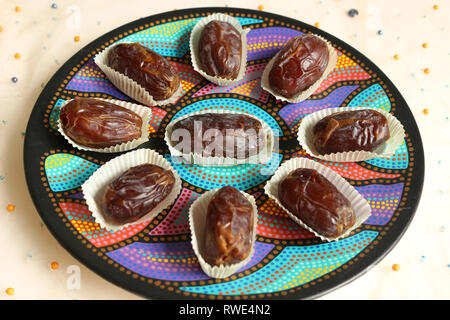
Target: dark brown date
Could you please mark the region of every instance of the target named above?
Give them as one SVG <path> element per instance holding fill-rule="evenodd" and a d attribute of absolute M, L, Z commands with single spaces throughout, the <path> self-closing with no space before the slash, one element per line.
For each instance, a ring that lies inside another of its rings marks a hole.
<path fill-rule="evenodd" d="M 278 191 L 278 196 L 281 203 L 286 209 L 319 234 L 330 238 L 334 238 L 339 236 L 355 224 L 355 214 L 348 199 L 343 196 L 329 181 L 315 170 L 300 168 L 293 171 L 280 183 Z"/>
<path fill-rule="evenodd" d="M 291 98 L 308 88 L 320 78 L 324 72 L 328 64 L 329 56 L 327 45 L 324 41 L 317 37 L 312 35 L 302 35 L 289 40 L 279 53 L 273 64 L 269 74 L 269 83 L 271 88 L 280 95 L 287 98 Z"/>
<path fill-rule="evenodd" d="M 201 69 L 209 75 L 222 78 L 231 79 L 235 79 L 238 75 L 241 66 L 242 44 L 241 36 L 237 30 L 229 23 L 214 20 L 208 23 L 201 32 L 198 51 L 199 60 Z"/>
<path fill-rule="evenodd" d="M 251 204 L 238 190 L 230 186 L 222 188 L 214 195 L 209 204 L 207 209 L 204 244 L 204 251 L 202 255 L 206 262 L 212 265 L 228 265 L 240 262 L 248 257 L 251 251 L 253 244 L 253 238 L 254 216 L 256 214 Z"/>
<path fill-rule="evenodd" d="M 138 166 L 132 167 L 108 184 L 101 203 L 102 212 L 106 222 L 115 225 L 121 225 L 133 222 L 138 220 L 152 210 L 168 196 L 174 186 L 175 178 L 173 174 L 170 170 L 166 170 L 156 165 L 150 164 L 144 164 Z"/>
<path fill-rule="evenodd" d="M 108 53 L 108 65 L 113 69 L 137 82 L 141 86 L 157 101 L 168 99 L 176 92 L 180 84 L 180 79 L 178 74 L 172 65 L 162 56 L 150 49 L 137 43 L 124 43 L 113 46 Z"/>
<path fill-rule="evenodd" d="M 345 111 L 332 114 L 320 120 L 313 128 L 313 142 L 317 152 L 320 154 L 326 154 L 351 151 L 372 151 L 389 139 L 390 133 L 387 119 L 380 113 L 374 110 L 358 110 L 354 111 Z"/>
<path fill-rule="evenodd" d="M 66 135 L 75 142 L 81 145 L 94 148 L 104 148 L 116 145 L 137 139 L 141 136 L 142 122 L 142 118 L 134 112 L 122 107 L 108 102 L 90 98 L 77 98 L 65 105 L 61 110 L 59 115 L 61 127 Z"/>
<path fill-rule="evenodd" d="M 241 114 L 224 114 L 206 113 L 204 114 L 196 115 L 186 118 L 175 123 L 169 135 L 171 141 L 171 145 L 183 153 L 195 152 L 206 157 L 228 157 L 238 159 L 244 159 L 257 154 L 263 149 L 266 142 L 265 134 L 259 121 L 251 117 Z"/>

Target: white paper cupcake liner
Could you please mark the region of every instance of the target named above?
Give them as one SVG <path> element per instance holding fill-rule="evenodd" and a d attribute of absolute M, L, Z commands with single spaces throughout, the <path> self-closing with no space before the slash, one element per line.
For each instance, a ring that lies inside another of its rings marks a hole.
<path fill-rule="evenodd" d="M 274 138 L 273 130 L 268 126 L 266 122 L 253 115 L 236 111 L 219 109 L 221 110 L 205 110 L 193 112 L 178 118 L 169 123 L 166 128 L 164 138 L 172 157 L 183 158 L 186 162 L 202 166 L 230 166 L 247 163 L 255 164 L 258 163 L 265 163 L 271 160 L 272 155 L 272 151 L 275 143 Z M 240 114 L 248 116 L 257 120 L 261 123 L 263 132 L 265 133 L 266 143 L 263 149 L 257 154 L 243 159 L 239 159 L 228 157 L 205 157 L 200 154 L 192 152 L 185 154 L 173 147 L 170 143 L 170 136 L 173 126 L 179 121 L 195 115 L 204 114 L 206 113 L 229 114 Z"/>
<path fill-rule="evenodd" d="M 370 217 L 371 213 L 371 207 L 365 198 L 352 186 L 343 178 L 335 172 L 327 167 L 319 163 L 309 159 L 303 158 L 292 158 L 279 167 L 271 178 L 266 184 L 264 189 L 267 195 L 275 201 L 293 220 L 304 228 L 310 231 L 323 240 L 329 242 L 338 240 L 347 236 L 355 229 L 359 227 L 362 223 Z M 322 235 L 308 226 L 301 220 L 285 208 L 281 203 L 278 197 L 278 188 L 281 181 L 291 172 L 299 168 L 314 169 L 328 180 L 350 201 L 351 205 L 354 210 L 356 218 L 354 225 L 341 235 L 335 238 L 330 238 Z"/>
<path fill-rule="evenodd" d="M 149 140 L 148 128 L 148 124 L 152 116 L 152 113 L 150 108 L 135 104 L 119 100 L 95 98 L 96 100 L 100 100 L 108 102 L 125 108 L 135 113 L 141 117 L 142 121 L 141 136 L 137 139 L 120 144 L 104 148 L 93 148 L 81 145 L 72 140 L 69 136 L 66 135 L 61 126 L 59 119 L 58 120 L 58 132 L 74 147 L 81 150 L 91 151 L 101 153 L 114 153 L 127 151 L 135 148 Z M 61 109 L 70 102 L 75 99 L 71 99 L 66 101 L 61 104 Z"/>
<path fill-rule="evenodd" d="M 161 106 L 176 102 L 180 95 L 182 89 L 181 80 L 178 88 L 171 97 L 165 100 L 155 100 L 152 95 L 134 80 L 122 74 L 108 66 L 108 53 L 110 49 L 119 44 L 120 43 L 114 43 L 95 56 L 94 61 L 105 74 L 110 81 L 120 90 L 128 96 L 135 100 L 140 102 L 148 106 Z M 131 42 L 120 42 L 123 43 L 133 43 Z"/>
<path fill-rule="evenodd" d="M 264 70 L 262 75 L 261 82 L 261 87 L 265 90 L 271 94 L 277 99 L 282 101 L 286 101 L 290 103 L 298 103 L 305 100 L 315 92 L 322 82 L 326 77 L 335 67 L 337 63 L 338 58 L 337 53 L 329 41 L 318 35 L 313 35 L 326 42 L 329 54 L 329 59 L 328 64 L 321 77 L 309 87 L 305 91 L 300 92 L 291 98 L 287 98 L 282 96 L 277 93 L 270 87 L 269 78 L 269 74 L 271 70 L 273 65 L 279 54 L 279 52 L 269 61 Z"/>
<path fill-rule="evenodd" d="M 308 154 L 312 156 L 326 161 L 343 162 L 354 162 L 363 161 L 376 158 L 385 158 L 394 154 L 396 149 L 402 144 L 405 136 L 405 131 L 402 125 L 398 119 L 388 112 L 380 109 L 353 107 L 340 107 L 321 110 L 310 114 L 303 119 L 298 129 L 298 141 Z M 355 151 L 335 153 L 323 155 L 317 153 L 313 141 L 313 127 L 323 118 L 337 112 L 348 111 L 354 111 L 356 110 L 374 110 L 379 112 L 385 116 L 387 120 L 390 133 L 390 137 L 387 141 L 372 152 L 366 151 Z"/>
<path fill-rule="evenodd" d="M 201 254 L 203 250 L 205 235 L 206 218 L 208 206 L 213 197 L 219 189 L 215 189 L 207 192 L 197 199 L 194 202 L 191 206 L 189 212 L 189 222 L 191 233 L 191 244 L 203 271 L 209 276 L 213 278 L 224 278 L 228 277 L 247 264 L 252 258 L 254 251 L 254 246 L 256 239 L 256 232 L 258 211 L 255 200 L 252 196 L 242 191 L 240 191 L 252 205 L 254 212 L 253 237 L 252 247 L 249 256 L 241 262 L 232 265 L 224 266 L 226 265 L 214 266 L 207 263 L 203 258 Z"/>
<path fill-rule="evenodd" d="M 91 211 L 96 223 L 99 223 L 101 227 L 110 230 L 118 230 L 130 225 L 138 224 L 153 218 L 163 210 L 175 202 L 181 189 L 181 180 L 178 174 L 172 167 L 170 163 L 162 156 L 153 150 L 147 149 L 139 149 L 119 156 L 109 161 L 100 167 L 82 186 L 82 191 L 89 209 Z M 123 173 L 130 168 L 137 166 L 142 164 L 153 164 L 161 167 L 167 170 L 171 170 L 175 178 L 175 182 L 171 191 L 163 201 L 159 203 L 156 207 L 141 218 L 134 222 L 121 225 L 113 225 L 106 222 L 103 216 L 101 208 L 101 202 L 107 186 L 111 182 Z"/>
<path fill-rule="evenodd" d="M 199 21 L 192 30 L 190 38 L 190 47 L 191 59 L 194 70 L 196 71 L 209 81 L 220 86 L 227 86 L 242 80 L 245 74 L 247 59 L 247 34 L 251 29 L 243 29 L 238 20 L 231 16 L 219 13 L 217 13 L 206 17 Z M 207 24 L 214 20 L 230 23 L 240 34 L 242 43 L 242 50 L 240 68 L 238 75 L 235 79 L 226 79 L 209 75 L 200 68 L 198 53 L 198 45 L 200 40 L 201 32 Z"/>

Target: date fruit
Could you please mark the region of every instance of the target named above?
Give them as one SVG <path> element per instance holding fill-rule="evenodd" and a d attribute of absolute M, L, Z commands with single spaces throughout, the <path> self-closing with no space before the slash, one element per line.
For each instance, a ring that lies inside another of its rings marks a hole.
<path fill-rule="evenodd" d="M 374 110 L 358 110 L 354 111 L 345 111 L 332 114 L 320 120 L 313 128 L 313 142 L 317 152 L 320 154 L 326 154 L 351 151 L 372 151 L 389 139 L 390 133 L 387 120 L 384 115 Z"/>
<path fill-rule="evenodd" d="M 172 65 L 168 62 L 166 58 L 146 47 L 136 43 L 122 43 L 112 47 L 108 53 L 108 66 L 120 73 L 130 78 L 135 81 L 147 91 L 157 101 L 165 100 L 171 97 L 177 90 L 180 84 L 180 79 L 178 74 Z"/>
<path fill-rule="evenodd" d="M 313 84 L 322 76 L 328 64 L 329 58 L 329 53 L 326 42 L 315 36 L 311 35 L 304 35 L 291 38 L 279 52 L 269 73 L 269 86 L 278 94 L 287 98 L 291 98 L 310 87 Z"/>
<path fill-rule="evenodd" d="M 104 148 L 116 145 L 137 139 L 141 136 L 142 122 L 142 118 L 134 112 L 120 106 L 105 101 L 89 98 L 77 98 L 64 106 L 61 110 L 59 116 L 61 127 L 65 134 L 76 143 L 87 147 L 96 148 Z"/>
<path fill-rule="evenodd" d="M 293 171 L 279 183 L 278 196 L 281 203 L 288 211 L 297 217 L 303 222 L 318 233 L 329 238 L 334 238 L 339 236 L 354 225 L 356 219 L 354 211 L 349 200 L 340 193 L 333 184 L 315 170 L 311 169 L 300 168 Z"/>
<path fill-rule="evenodd" d="M 200 68 L 209 75 L 211 76 L 229 79 L 233 79 L 237 78 L 241 66 L 242 42 L 240 33 L 229 23 L 220 21 L 213 20 L 206 25 L 202 31 L 200 36 L 198 52 Z"/>
<path fill-rule="evenodd" d="M 170 133 L 169 133 L 171 145 L 183 153 L 195 152 L 206 157 L 228 157 L 238 159 L 244 159 L 257 154 L 264 148 L 266 141 L 266 137 L 260 121 L 251 117 L 241 114 L 228 114 L 206 113 L 188 117 L 179 121 L 174 124 Z M 183 139 L 180 143 L 176 143 L 179 139 Z M 183 135 L 184 131 L 189 134 Z"/>
<path fill-rule="evenodd" d="M 143 164 L 131 168 L 127 170 L 107 185 L 101 204 L 102 212 L 106 222 L 115 225 L 121 225 L 134 222 L 140 219 L 152 210 L 168 196 L 174 186 L 175 178 L 173 174 L 170 170 L 166 170 L 156 165 L 150 164 Z"/>
<path fill-rule="evenodd" d="M 204 251 L 202 255 L 206 262 L 212 265 L 228 265 L 237 263 L 247 258 L 250 254 L 253 243 L 254 215 L 256 214 L 251 203 L 245 197 L 240 191 L 230 186 L 226 186 L 217 191 L 211 200 L 208 206 L 206 218 L 204 247 Z"/>

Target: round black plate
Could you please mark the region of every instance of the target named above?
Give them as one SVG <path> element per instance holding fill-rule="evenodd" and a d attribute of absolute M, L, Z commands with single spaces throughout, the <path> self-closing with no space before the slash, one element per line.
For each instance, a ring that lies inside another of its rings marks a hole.
<path fill-rule="evenodd" d="M 424 160 L 422 144 L 416 123 L 405 101 L 390 80 L 372 63 L 355 49 L 329 34 L 299 21 L 265 12 L 232 8 L 198 8 L 163 13 L 138 20 L 118 28 L 97 39 L 78 52 L 62 66 L 43 90 L 30 116 L 25 138 L 24 159 L 27 182 L 35 206 L 50 231 L 73 256 L 107 280 L 144 297 L 166 299 L 240 299 L 243 294 L 249 299 L 310 298 L 319 296 L 356 278 L 380 260 L 398 241 L 412 219 L 420 198 L 424 174 Z M 218 170 L 185 165 L 173 165 L 183 179 L 183 189 L 176 203 L 151 221 L 113 233 L 106 232 L 92 219 L 83 199 L 80 186 L 98 166 L 118 155 L 76 151 L 55 131 L 61 101 L 79 96 L 87 96 L 130 100 L 112 86 L 91 60 L 96 54 L 115 41 L 138 41 L 167 57 L 180 73 L 183 86 L 183 94 L 176 103 L 158 108 L 152 107 L 154 117 L 149 125 L 150 141 L 142 146 L 153 149 L 171 159 L 163 138 L 164 130 L 170 120 L 185 113 L 206 108 L 225 108 L 242 110 L 262 117 L 272 128 L 280 130 L 280 150 L 266 166 L 246 165 Z M 405 142 L 390 159 L 376 159 L 358 163 L 322 163 L 335 170 L 349 181 L 372 205 L 372 216 L 348 237 L 336 242 L 324 243 L 296 225 L 264 194 L 263 188 L 270 175 L 261 175 L 261 170 L 272 172 L 284 161 L 294 157 L 307 157 L 296 140 L 296 129 L 301 119 L 309 113 L 326 107 L 363 106 L 388 110 L 403 123 L 406 133 Z M 230 184 L 255 196 L 259 210 L 258 228 L 255 255 L 247 266 L 229 278 L 220 281 L 208 278 L 201 270 L 190 246 L 190 234 L 186 218 L 187 208 L 199 194 L 223 184 Z M 320 35 L 330 41 L 339 54 L 338 65 L 309 99 L 299 104 L 281 103 L 259 88 L 259 80 L 265 65 L 290 37 L 309 32 Z M 235 86 L 216 88 L 192 70 L 188 47 L 190 30 L 199 19 L 214 12 L 221 12 L 237 17 L 243 26 L 252 29 L 248 35 L 248 63 L 246 77 Z"/>

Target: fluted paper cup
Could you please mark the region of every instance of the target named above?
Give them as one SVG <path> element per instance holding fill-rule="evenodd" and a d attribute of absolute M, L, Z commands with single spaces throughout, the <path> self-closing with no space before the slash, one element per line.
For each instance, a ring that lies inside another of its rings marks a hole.
<path fill-rule="evenodd" d="M 100 167 L 82 186 L 82 191 L 90 212 L 91 211 L 96 223 L 99 223 L 101 227 L 110 230 L 118 230 L 130 225 L 138 224 L 153 218 L 163 210 L 175 202 L 181 189 L 181 180 L 178 174 L 172 167 L 170 163 L 162 156 L 156 152 L 150 149 L 139 149 L 119 156 L 109 161 Z M 173 174 L 175 178 L 175 182 L 172 189 L 165 199 L 144 216 L 137 221 L 121 225 L 114 225 L 105 221 L 101 208 L 101 202 L 107 186 L 111 182 L 127 170 L 131 168 L 143 164 L 151 164 L 159 166 L 166 170 L 170 170 Z"/>
<path fill-rule="evenodd" d="M 190 38 L 190 43 L 191 61 L 195 71 L 196 71 L 209 81 L 220 86 L 227 86 L 236 83 L 244 78 L 247 60 L 247 34 L 251 29 L 243 29 L 238 20 L 235 18 L 225 14 L 217 13 L 208 16 L 199 21 L 192 30 Z M 240 34 L 242 43 L 242 50 L 240 67 L 238 75 L 235 79 L 227 79 L 209 75 L 201 69 L 198 50 L 199 43 L 202 31 L 207 24 L 213 20 L 230 23 Z"/>
<path fill-rule="evenodd" d="M 292 158 L 277 169 L 271 179 L 265 184 L 265 193 L 272 199 L 299 225 L 313 233 L 322 240 L 331 242 L 347 237 L 351 232 L 357 228 L 371 216 L 371 207 L 365 198 L 351 185 L 343 178 L 334 171 L 323 165 L 315 161 L 305 158 Z M 283 206 L 278 196 L 278 191 L 279 185 L 290 173 L 299 168 L 314 169 L 336 187 L 338 191 L 342 193 L 350 202 L 356 216 L 355 222 L 353 226 L 347 230 L 341 235 L 335 238 L 326 237 L 310 227 Z"/>
<path fill-rule="evenodd" d="M 108 66 L 108 54 L 110 49 L 119 44 L 120 43 L 114 43 L 95 56 L 94 61 L 112 83 L 121 91 L 131 98 L 148 106 L 161 106 L 176 102 L 181 92 L 182 88 L 181 81 L 179 87 L 170 98 L 163 100 L 155 100 L 150 93 L 134 80 L 115 70 Z M 120 42 L 123 43 L 132 43 L 130 42 Z"/>
<path fill-rule="evenodd" d="M 255 199 L 250 195 L 242 191 L 240 191 L 251 204 L 254 210 L 253 237 L 252 247 L 249 256 L 241 262 L 231 265 L 227 265 L 213 266 L 207 263 L 202 256 L 201 252 L 204 252 L 204 240 L 206 235 L 205 233 L 207 209 L 210 202 L 219 189 L 215 189 L 207 192 L 197 199 L 194 202 L 191 206 L 189 212 L 189 222 L 191 233 L 191 243 L 200 265 L 203 271 L 209 276 L 213 278 L 225 278 L 230 276 L 243 267 L 251 260 L 254 252 L 254 246 L 256 239 L 256 230 L 258 213 Z"/>
<path fill-rule="evenodd" d="M 298 129 L 298 140 L 301 146 L 305 149 L 306 153 L 316 158 L 328 161 L 339 162 L 354 162 L 363 161 L 376 158 L 385 158 L 394 154 L 396 149 L 402 144 L 405 136 L 405 131 L 402 125 L 398 119 L 388 112 L 380 109 L 375 109 L 356 107 L 342 107 L 338 108 L 331 108 L 318 111 L 310 114 L 303 119 Z M 355 111 L 357 110 L 374 110 L 379 112 L 385 116 L 387 120 L 390 133 L 390 137 L 387 141 L 371 152 L 367 151 L 356 151 L 342 152 L 322 155 L 317 152 L 313 142 L 313 128 L 323 118 L 337 112 L 348 111 Z"/>
<path fill-rule="evenodd" d="M 151 109 L 147 107 L 119 100 L 95 98 L 97 100 L 105 101 L 119 106 L 127 109 L 133 112 L 142 118 L 141 136 L 137 139 L 112 146 L 104 148 L 94 148 L 81 145 L 72 140 L 64 131 L 61 126 L 60 120 L 58 118 L 58 132 L 75 148 L 82 150 L 95 152 L 102 153 L 115 153 L 127 151 L 135 148 L 149 140 L 148 128 L 148 124 L 152 116 Z M 70 102 L 75 99 L 71 99 L 66 101 L 61 104 L 61 109 Z"/>

